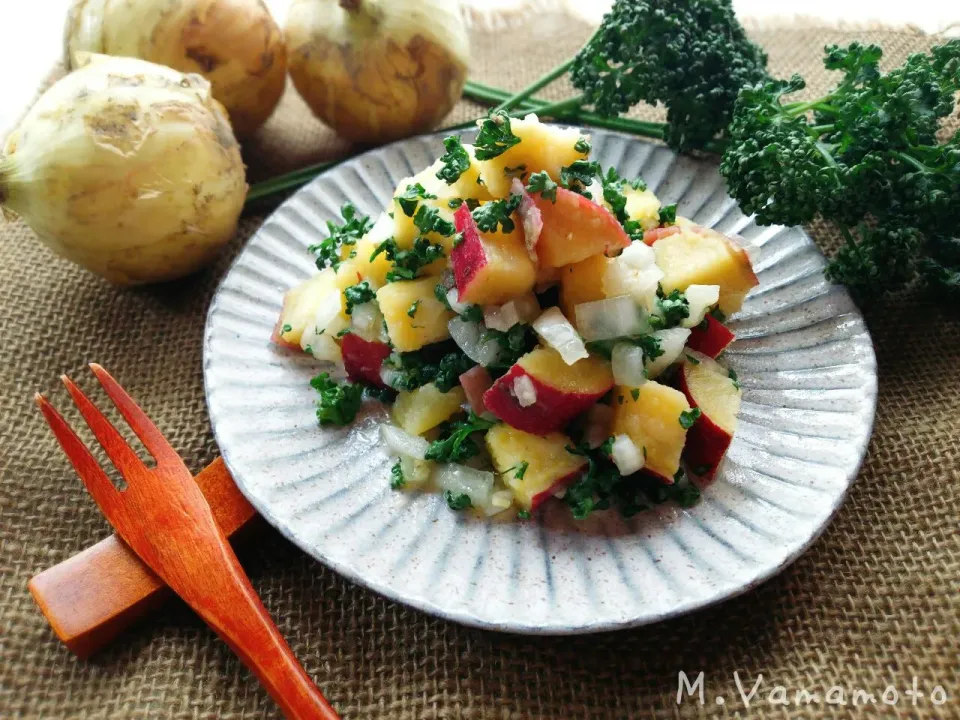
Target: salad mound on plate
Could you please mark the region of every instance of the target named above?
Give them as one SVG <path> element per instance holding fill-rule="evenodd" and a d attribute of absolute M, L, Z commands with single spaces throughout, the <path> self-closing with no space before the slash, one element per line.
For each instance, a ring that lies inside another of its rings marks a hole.
<path fill-rule="evenodd" d="M 497 514 L 512 509 L 522 519 L 552 497 L 561 498 L 579 519 L 598 509 L 615 508 L 626 516 L 666 499 L 691 504 L 700 494 L 681 469 L 682 461 L 698 478 L 713 478 L 735 431 L 741 393 L 738 378 L 714 360 L 735 337 L 724 324 L 757 281 L 746 249 L 730 238 L 677 216 L 675 206 L 664 206 L 639 178 L 626 178 L 589 160 L 590 141 L 576 129 L 541 124 L 534 114 L 519 120 L 497 112 L 480 122 L 475 145 L 464 145 L 456 135 L 444 139 L 445 153 L 427 169 L 400 182 L 388 208 L 373 222 L 345 204 L 342 224 L 328 223 L 328 237 L 312 248 L 320 272 L 286 294 L 273 341 L 340 367 L 348 381 L 321 372 L 311 383 L 319 394 L 317 415 L 321 425 L 351 423 L 367 395 L 392 404 L 392 423 L 381 426 L 383 441 L 398 458 L 390 476 L 393 488 L 439 491 L 452 509 Z"/>

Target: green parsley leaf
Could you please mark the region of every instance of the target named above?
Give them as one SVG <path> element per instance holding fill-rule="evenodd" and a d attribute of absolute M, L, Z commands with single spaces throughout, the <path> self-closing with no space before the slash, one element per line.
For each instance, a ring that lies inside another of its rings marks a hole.
<path fill-rule="evenodd" d="M 521 178 L 525 174 L 526 170 L 526 164 L 522 164 L 515 167 L 506 167 L 504 170 L 504 174 L 508 177 L 512 178 L 514 177 Z"/>
<path fill-rule="evenodd" d="M 598 163 L 585 160 L 576 160 L 568 166 L 562 167 L 560 173 L 560 185 L 565 188 L 578 193 L 587 197 L 591 197 L 585 188 L 590 185 L 595 177 L 602 177 L 602 170 Z"/>
<path fill-rule="evenodd" d="M 446 393 L 459 384 L 459 376 L 476 366 L 475 362 L 458 349 L 442 357 L 436 368 L 436 373 L 433 382 L 441 392 Z"/>
<path fill-rule="evenodd" d="M 522 461 L 518 466 L 514 474 L 514 477 L 519 480 L 522 480 L 530 464 L 526 461 Z"/>
<path fill-rule="evenodd" d="M 537 338 L 531 326 L 522 323 L 512 326 L 508 331 L 500 331 L 488 328 L 481 337 L 485 341 L 491 339 L 496 340 L 500 347 L 500 352 L 496 363 L 489 369 L 505 369 L 510 367 L 522 356 L 533 349 L 537 344 Z"/>
<path fill-rule="evenodd" d="M 689 430 L 701 416 L 701 412 L 700 408 L 696 407 L 688 411 L 683 411 L 679 417 L 679 424 L 685 429 Z"/>
<path fill-rule="evenodd" d="M 420 205 L 417 210 L 414 216 L 414 224 L 423 235 L 432 232 L 448 237 L 452 235 L 456 232 L 455 227 L 453 223 L 440 217 L 438 208 Z"/>
<path fill-rule="evenodd" d="M 434 289 L 434 293 L 435 297 L 447 310 L 451 310 L 451 308 L 447 295 L 449 288 L 439 282 Z"/>
<path fill-rule="evenodd" d="M 540 193 L 541 197 L 549 200 L 556 204 L 557 185 L 545 170 L 531 175 L 526 186 L 527 193 Z"/>
<path fill-rule="evenodd" d="M 664 295 L 661 288 L 658 288 L 657 305 L 661 314 L 652 314 L 649 319 L 654 329 L 665 329 L 678 326 L 681 322 L 689 316 L 689 303 L 685 295 L 675 288 L 669 295 Z"/>
<path fill-rule="evenodd" d="M 447 204 L 450 209 L 457 209 L 463 204 L 464 200 L 460 198 L 454 198 L 449 200 Z"/>
<path fill-rule="evenodd" d="M 700 360 L 693 356 L 688 354 L 686 354 L 686 359 L 691 363 L 695 365 L 699 365 L 700 364 Z"/>
<path fill-rule="evenodd" d="M 520 142 L 520 138 L 513 134 L 511 126 L 511 120 L 508 114 L 502 111 L 495 111 L 479 122 L 479 130 L 474 144 L 477 160 L 489 160 L 499 156 Z"/>
<path fill-rule="evenodd" d="M 327 221 L 328 237 L 319 243 L 309 246 L 308 250 L 317 255 L 316 264 L 319 270 L 328 267 L 337 268 L 341 262 L 340 256 L 342 247 L 353 245 L 373 227 L 373 223 L 368 217 L 358 215 L 355 206 L 348 202 L 341 207 L 341 215 L 344 221 L 341 226 L 331 221 Z"/>
<path fill-rule="evenodd" d="M 442 462 L 456 462 L 468 459 L 479 454 L 481 448 L 471 436 L 477 432 L 485 432 L 495 425 L 496 421 L 491 421 L 481 418 L 471 411 L 465 420 L 458 420 L 442 424 L 439 438 L 430 444 L 425 456 L 429 460 L 434 460 Z"/>
<path fill-rule="evenodd" d="M 675 203 L 661 207 L 659 214 L 659 223 L 661 226 L 672 225 L 676 223 L 677 205 Z"/>
<path fill-rule="evenodd" d="M 292 330 L 292 326 L 289 324 L 284 324 L 281 329 L 281 334 L 285 334 L 290 332 Z"/>
<path fill-rule="evenodd" d="M 437 178 L 445 181 L 448 185 L 452 185 L 459 179 L 461 175 L 469 169 L 471 163 L 469 155 L 463 146 L 459 136 L 448 136 L 442 140 L 446 151 L 440 158 L 443 167 L 436 174 Z"/>
<path fill-rule="evenodd" d="M 319 424 L 324 425 L 345 425 L 353 421 L 362 403 L 363 385 L 346 382 L 338 383 L 330 378 L 329 373 L 322 373 L 311 380 L 311 386 L 318 392 L 320 396 L 316 413 Z"/>
<path fill-rule="evenodd" d="M 392 489 L 399 489 L 403 487 L 406 482 L 402 469 L 400 461 L 397 461 L 391 468 L 391 476 L 390 485 Z"/>
<path fill-rule="evenodd" d="M 406 314 L 413 319 L 419 307 L 421 300 L 418 299 L 413 302 L 408 309 Z"/>
<path fill-rule="evenodd" d="M 611 360 L 613 347 L 619 343 L 629 343 L 640 347 L 643 351 L 645 360 L 654 361 L 663 354 L 659 339 L 654 335 L 646 334 L 627 336 L 598 341 L 591 341 L 586 344 L 587 349 Z"/>
<path fill-rule="evenodd" d="M 462 319 L 469 322 L 482 322 L 483 318 L 483 311 L 481 306 L 476 304 L 469 304 L 460 315 Z"/>
<path fill-rule="evenodd" d="M 385 253 L 388 260 L 393 261 L 393 267 L 386 275 L 386 281 L 391 282 L 416 279 L 419 275 L 421 270 L 436 260 L 445 256 L 443 246 L 439 244 L 432 244 L 423 236 L 416 238 L 412 247 L 406 250 L 400 249 L 393 238 L 389 238 L 380 243 L 372 254 L 370 259 L 371 263 L 380 253 Z"/>
<path fill-rule="evenodd" d="M 575 151 L 579 153 L 588 154 L 591 150 L 591 143 L 583 136 L 579 137 L 574 146 Z"/>
<path fill-rule="evenodd" d="M 529 510 L 521 509 L 516 514 L 517 519 L 522 520 L 529 520 L 532 516 Z"/>
<path fill-rule="evenodd" d="M 372 300 L 376 297 L 376 293 L 370 285 L 368 281 L 364 281 L 349 287 L 344 290 L 344 296 L 346 299 L 346 305 L 345 310 L 346 314 L 351 315 L 355 306 L 363 304 Z"/>
<path fill-rule="evenodd" d="M 721 323 L 723 323 L 727 320 L 725 313 L 718 308 L 720 307 L 716 307 L 711 310 L 709 314 L 716 320 Z"/>
<path fill-rule="evenodd" d="M 395 197 L 395 199 L 407 217 L 413 217 L 417 209 L 420 199 L 436 199 L 437 195 L 429 194 L 419 182 L 408 186 L 402 194 Z"/>
<path fill-rule="evenodd" d="M 499 224 L 505 234 L 511 232 L 515 229 L 515 224 L 511 216 L 518 208 L 522 199 L 521 195 L 512 195 L 507 199 L 493 200 L 482 205 L 472 212 L 472 216 L 479 230 L 485 232 L 496 232 Z"/>
<path fill-rule="evenodd" d="M 459 511 L 465 510 L 472 507 L 472 502 L 468 494 L 462 493 L 455 494 L 451 491 L 445 489 L 443 496 L 448 505 L 452 510 Z"/>
<path fill-rule="evenodd" d="M 639 400 L 640 392 L 639 388 L 632 388 L 631 391 L 631 396 L 635 402 Z"/>
<path fill-rule="evenodd" d="M 728 376 L 732 381 L 734 386 L 737 390 L 741 390 L 741 385 L 739 381 L 738 376 L 735 370 L 731 368 L 728 372 Z"/>

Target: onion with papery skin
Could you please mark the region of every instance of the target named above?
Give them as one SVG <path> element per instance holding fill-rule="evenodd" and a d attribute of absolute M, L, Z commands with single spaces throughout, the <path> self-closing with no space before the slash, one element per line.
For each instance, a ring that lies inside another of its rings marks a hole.
<path fill-rule="evenodd" d="M 68 69 L 75 68 L 75 53 L 84 52 L 140 58 L 185 72 L 201 74 L 211 82 L 214 97 L 225 106 L 236 135 L 241 138 L 249 135 L 262 125 L 272 113 L 283 93 L 286 79 L 286 51 L 281 30 L 261 0 L 72 0 L 64 35 L 65 63 Z"/>
<path fill-rule="evenodd" d="M 0 206 L 21 216 L 37 235 L 58 253 L 116 283 L 128 285 L 168 280 L 184 276 L 207 264 L 234 235 L 247 191 L 239 147 L 222 106 L 212 98 L 208 81 L 197 75 L 188 75 L 138 59 L 91 56 L 87 65 L 61 79 L 45 92 L 8 137 L 0 161 Z"/>
<path fill-rule="evenodd" d="M 342 136 L 359 142 L 382 143 L 432 129 L 450 110 L 461 96 L 467 72 L 468 38 L 457 0 L 292 0 L 284 30 L 287 43 L 290 72 L 296 88 L 315 114 Z"/>

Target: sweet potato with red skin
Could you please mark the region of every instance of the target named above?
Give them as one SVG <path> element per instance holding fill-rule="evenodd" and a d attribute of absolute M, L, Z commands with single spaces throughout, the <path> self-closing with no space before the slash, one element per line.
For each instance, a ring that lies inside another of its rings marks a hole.
<path fill-rule="evenodd" d="M 543 435 L 559 430 L 573 418 L 588 409 L 613 387 L 613 376 L 608 364 L 604 361 L 593 357 L 578 361 L 573 365 L 567 365 L 554 349 L 538 348 L 520 358 L 484 395 L 484 404 L 489 411 L 511 426 L 532 434 Z M 522 406 L 514 391 L 514 383 L 523 376 L 528 377 L 536 393 L 536 402 L 527 406 Z"/>
<path fill-rule="evenodd" d="M 341 350 L 346 372 L 350 380 L 356 382 L 364 382 L 382 388 L 387 387 L 381 379 L 380 374 L 383 361 L 390 355 L 391 349 L 386 343 L 375 341 L 368 341 L 353 332 L 344 335 L 341 341 Z"/>
<path fill-rule="evenodd" d="M 557 188 L 556 203 L 535 192 L 531 197 L 540 212 L 542 226 L 536 246 L 536 251 L 541 267 L 559 267 L 581 261 L 589 257 L 603 253 L 614 253 L 630 245 L 630 239 L 614 215 L 604 207 L 577 193 L 563 188 Z"/>
<path fill-rule="evenodd" d="M 736 416 L 740 406 L 740 392 L 729 377 L 727 371 L 703 353 L 690 354 L 697 362 L 686 359 L 679 374 L 679 387 L 692 407 L 701 409 L 700 416 L 689 430 L 683 452 L 683 457 L 688 466 L 705 479 L 709 480 L 713 478 L 731 443 L 736 427 Z"/>
<path fill-rule="evenodd" d="M 536 267 L 529 255 L 524 240 L 523 231 L 519 226 L 509 233 L 494 232 L 488 233 L 480 232 L 469 208 L 465 204 L 460 206 L 454 216 L 456 229 L 463 235 L 463 239 L 449 254 L 460 302 L 485 305 L 490 304 L 501 304 L 517 296 L 531 291 L 536 283 Z"/>
<path fill-rule="evenodd" d="M 705 318 L 705 328 L 698 326 L 691 329 L 691 333 L 686 346 L 711 358 L 716 358 L 722 353 L 724 349 L 732 343 L 736 336 L 732 331 L 711 315 L 707 314 Z"/>
<path fill-rule="evenodd" d="M 680 228 L 674 225 L 673 226 L 657 227 L 645 232 L 643 236 L 643 242 L 651 247 L 658 240 L 681 232 Z"/>

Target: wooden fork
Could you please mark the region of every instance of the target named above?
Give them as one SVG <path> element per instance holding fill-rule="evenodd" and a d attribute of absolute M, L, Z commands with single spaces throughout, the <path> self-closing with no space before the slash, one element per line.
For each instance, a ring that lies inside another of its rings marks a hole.
<path fill-rule="evenodd" d="M 127 392 L 98 364 L 90 364 L 93 373 L 157 464 L 149 469 L 112 424 L 66 375 L 61 379 L 100 445 L 127 483 L 127 488 L 119 491 L 62 415 L 39 393 L 34 398 L 65 453 L 109 522 L 137 555 L 213 628 L 260 680 L 287 717 L 299 719 L 316 718 L 335 720 L 339 717 L 302 668 L 263 605 L 216 522 L 207 503 L 181 458 Z"/>

